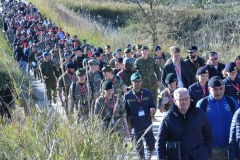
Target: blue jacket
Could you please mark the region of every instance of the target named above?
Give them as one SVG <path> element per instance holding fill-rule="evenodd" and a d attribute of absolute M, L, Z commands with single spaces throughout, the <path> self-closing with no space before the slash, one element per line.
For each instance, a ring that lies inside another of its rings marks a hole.
<path fill-rule="evenodd" d="M 240 129 L 240 109 L 238 109 L 235 113 L 232 120 L 230 132 L 229 139 L 229 145 L 228 149 L 229 155 L 229 160 L 240 159 Z"/>
<path fill-rule="evenodd" d="M 236 77 L 234 81 L 233 81 L 228 77 L 226 77 L 223 81 L 223 82 L 225 85 L 225 92 L 224 94 L 232 97 L 235 98 L 235 101 L 236 99 L 239 104 L 240 102 L 240 93 L 236 93 L 238 92 L 233 86 L 233 85 L 237 86 L 237 83 L 240 88 L 240 79 Z"/>
<path fill-rule="evenodd" d="M 147 89 L 143 88 L 142 87 L 143 94 L 142 101 L 141 105 L 140 104 L 137 100 L 134 94 L 140 99 L 141 95 L 141 93 L 135 93 L 133 89 L 124 94 L 124 103 L 127 114 L 127 117 L 130 117 L 131 127 L 134 128 L 142 128 L 150 126 L 152 123 L 150 112 L 150 108 L 156 108 L 155 106 L 153 97 L 151 91 Z M 142 106 L 142 110 L 144 110 L 145 115 L 143 116 L 139 116 L 138 113 L 140 111 L 140 107 L 141 106 Z"/>
<path fill-rule="evenodd" d="M 208 104 L 206 110 L 206 115 L 211 125 L 213 133 L 213 147 L 218 147 L 227 146 L 228 144 L 230 128 L 231 123 L 233 115 L 232 114 L 231 109 L 226 100 L 224 95 L 220 100 L 215 100 L 210 94 L 208 97 Z M 231 97 L 231 98 L 235 105 L 235 111 L 239 108 L 238 104 L 235 99 Z M 197 103 L 196 107 L 202 108 L 202 99 Z"/>
<path fill-rule="evenodd" d="M 188 90 L 189 90 L 189 94 L 195 105 L 200 99 L 201 99 L 209 95 L 208 84 L 208 82 L 206 82 L 205 87 L 206 94 L 204 96 L 203 91 L 199 83 L 200 82 L 196 82 L 190 86 Z"/>

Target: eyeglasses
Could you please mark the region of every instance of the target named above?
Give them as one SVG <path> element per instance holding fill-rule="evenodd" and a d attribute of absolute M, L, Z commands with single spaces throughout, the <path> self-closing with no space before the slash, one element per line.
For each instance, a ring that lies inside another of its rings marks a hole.
<path fill-rule="evenodd" d="M 218 57 L 217 57 L 213 59 L 210 59 L 210 61 L 213 61 L 218 59 Z"/>
<path fill-rule="evenodd" d="M 175 99 L 181 102 L 185 101 L 189 101 L 190 99 L 190 97 L 186 97 L 186 98 L 179 99 Z"/>

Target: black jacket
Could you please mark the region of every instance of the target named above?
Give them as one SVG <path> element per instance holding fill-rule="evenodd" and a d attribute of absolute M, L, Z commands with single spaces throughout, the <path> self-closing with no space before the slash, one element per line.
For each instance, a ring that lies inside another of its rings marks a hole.
<path fill-rule="evenodd" d="M 19 47 L 16 47 L 15 51 L 14 49 L 14 56 L 15 60 L 20 61 L 20 60 L 24 61 L 28 61 L 27 60 L 21 47 L 17 46 Z"/>
<path fill-rule="evenodd" d="M 162 122 L 160 124 L 158 134 L 157 147 L 158 159 L 166 159 L 166 141 L 179 141 L 184 127 L 184 122 L 185 124 L 186 131 L 181 144 L 181 154 L 182 160 L 188 160 L 190 155 L 196 160 L 207 160 L 209 155 L 211 155 L 212 151 L 212 130 L 209 122 L 203 110 L 192 105 L 191 105 L 187 112 L 185 116 L 179 112 L 176 106 L 175 106 L 167 112 L 163 118 Z"/>
<path fill-rule="evenodd" d="M 194 76 L 191 75 L 191 72 L 189 64 L 186 62 L 181 60 L 181 75 L 183 83 L 185 88 L 187 88 L 192 84 L 196 81 L 195 80 Z M 165 81 L 167 74 L 172 73 L 173 73 L 177 76 L 173 62 L 170 62 L 166 64 L 163 68 L 162 74 L 162 78 L 161 80 L 163 84 L 167 87 L 167 84 L 166 86 Z"/>
<path fill-rule="evenodd" d="M 223 80 L 224 78 L 222 73 L 223 69 L 224 71 L 225 65 L 221 63 L 218 63 L 218 69 L 216 70 L 213 65 L 210 64 L 206 66 L 209 74 L 209 79 L 214 76 L 220 76 Z"/>

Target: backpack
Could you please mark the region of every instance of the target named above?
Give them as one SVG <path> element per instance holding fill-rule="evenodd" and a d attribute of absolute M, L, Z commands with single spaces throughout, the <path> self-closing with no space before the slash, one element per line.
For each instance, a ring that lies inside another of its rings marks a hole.
<path fill-rule="evenodd" d="M 72 95 L 75 97 L 74 94 L 76 87 L 76 83 L 78 82 L 74 82 L 73 84 Z M 89 80 L 90 87 L 92 91 L 93 94 L 94 92 L 94 84 L 90 81 Z M 75 98 L 74 98 L 74 99 L 75 99 Z"/>
<path fill-rule="evenodd" d="M 232 114 L 236 113 L 235 112 L 235 106 L 234 108 L 235 105 L 230 96 L 225 95 L 225 98 L 227 102 L 231 109 Z M 208 96 L 206 97 L 204 97 L 202 102 L 201 107 L 206 114 L 206 112 L 208 101 Z"/>

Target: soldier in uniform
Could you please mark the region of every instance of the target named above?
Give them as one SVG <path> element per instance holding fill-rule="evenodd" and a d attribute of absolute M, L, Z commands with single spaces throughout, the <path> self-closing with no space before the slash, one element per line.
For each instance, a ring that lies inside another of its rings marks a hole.
<path fill-rule="evenodd" d="M 103 67 L 102 71 L 105 78 L 103 81 L 108 80 L 112 81 L 114 89 L 114 94 L 122 95 L 127 92 L 126 86 L 123 81 L 119 76 L 113 74 L 113 71 L 110 65 L 107 65 Z"/>
<path fill-rule="evenodd" d="M 69 112 L 69 115 L 70 117 L 73 113 L 74 106 L 76 106 L 75 108 L 77 109 L 78 115 L 77 121 L 79 124 L 79 120 L 82 118 L 84 118 L 85 119 L 89 117 L 89 112 L 90 114 L 93 110 L 93 103 L 96 98 L 94 95 L 95 93 L 95 88 L 93 82 L 89 81 L 87 82 L 86 70 L 82 68 L 81 68 L 76 71 L 76 76 L 78 77 L 78 81 L 71 84 L 69 91 L 68 100 L 69 98 L 69 104 L 68 108 Z"/>
<path fill-rule="evenodd" d="M 129 87 L 131 86 L 131 79 L 130 81 L 131 76 L 135 71 L 132 66 L 131 59 L 129 58 L 124 58 L 123 62 L 124 66 L 123 70 L 120 71 L 117 75 L 122 78 L 123 81 L 126 86 Z"/>
<path fill-rule="evenodd" d="M 38 67 L 38 63 L 36 57 L 37 51 L 36 46 L 32 46 L 32 49 L 28 57 L 28 59 L 29 67 L 32 68 L 34 74 L 35 80 L 37 80 L 41 79 L 41 75 Z"/>
<path fill-rule="evenodd" d="M 99 72 L 99 62 L 97 60 L 93 59 L 88 62 L 88 63 L 90 70 L 88 72 L 89 80 L 93 82 L 95 87 L 96 94 L 97 98 L 100 94 L 101 87 L 100 86 L 101 82 L 103 79 L 103 74 L 100 70 Z"/>
<path fill-rule="evenodd" d="M 191 72 L 192 76 L 195 76 L 198 69 L 201 67 L 206 65 L 206 61 L 202 58 L 199 56 L 198 55 L 198 50 L 196 46 L 190 46 L 188 49 L 188 55 L 185 61 L 188 62 L 191 68 Z"/>
<path fill-rule="evenodd" d="M 123 141 L 123 137 L 124 133 L 127 138 L 129 138 L 130 134 L 127 122 L 126 116 L 127 116 L 125 108 L 123 104 L 123 98 L 120 96 L 114 95 L 114 88 L 112 82 L 108 80 L 107 80 L 102 83 L 102 89 L 104 93 L 98 98 L 97 99 L 95 105 L 95 111 L 94 113 L 100 117 L 103 123 L 103 126 L 105 130 L 109 128 L 117 133 L 122 139 Z"/>
<path fill-rule="evenodd" d="M 136 59 L 141 57 L 142 55 L 141 51 L 142 45 L 139 44 L 135 46 L 136 51 L 137 52 L 133 54 L 133 58 L 135 58 Z"/>
<path fill-rule="evenodd" d="M 105 52 L 103 56 L 102 61 L 108 64 L 109 64 L 110 60 L 113 58 L 111 50 L 110 45 L 106 45 L 105 48 Z"/>
<path fill-rule="evenodd" d="M 171 108 L 172 108 L 174 104 L 173 99 L 174 99 L 173 92 L 176 90 L 177 86 L 176 88 L 176 83 L 177 79 L 175 74 L 173 73 L 169 73 L 166 78 L 165 80 L 165 84 L 166 83 L 168 87 L 163 90 L 160 94 L 159 98 L 158 99 L 158 109 L 159 109 L 161 113 L 167 111 Z"/>
<path fill-rule="evenodd" d="M 48 52 L 44 52 L 43 56 L 44 58 L 43 62 L 40 65 L 41 70 L 45 85 L 46 89 L 47 98 L 49 102 L 49 106 L 51 106 L 51 101 L 53 98 L 53 102 L 56 103 L 56 93 L 57 95 L 56 88 L 57 84 L 56 83 L 56 79 L 55 75 L 53 71 L 53 61 L 51 60 L 50 53 Z M 52 97 L 51 94 L 52 90 L 53 92 Z"/>
<path fill-rule="evenodd" d="M 132 52 L 130 48 L 125 48 L 124 50 L 124 54 L 125 58 L 129 58 L 130 60 L 130 62 L 133 68 L 134 64 L 134 63 L 136 59 L 132 58 Z"/>
<path fill-rule="evenodd" d="M 68 109 L 67 105 L 68 103 L 67 98 L 69 94 L 69 90 L 70 86 L 72 83 L 77 81 L 77 78 L 75 74 L 74 68 L 74 64 L 71 62 L 70 62 L 66 64 L 66 69 L 65 73 L 60 76 L 58 80 L 57 86 L 58 96 L 61 102 L 62 107 L 65 107 L 66 114 L 68 115 Z M 64 93 L 65 99 L 64 101 L 62 97 L 62 92 Z"/>
<path fill-rule="evenodd" d="M 122 58 L 122 50 L 119 48 L 117 48 L 115 52 L 117 54 L 110 60 L 109 65 L 111 65 L 112 68 L 115 68 L 115 62 L 118 58 Z"/>
<path fill-rule="evenodd" d="M 53 50 L 50 51 L 52 57 L 53 65 L 53 70 L 55 74 L 55 75 L 57 78 L 58 79 L 61 74 L 60 65 L 60 57 L 59 53 L 58 53 Z"/>
<path fill-rule="evenodd" d="M 134 66 L 135 70 L 136 70 L 141 74 L 143 82 L 143 87 L 148 89 L 152 92 L 154 99 L 155 103 L 156 103 L 158 92 L 158 86 L 162 85 L 161 84 L 161 74 L 159 68 L 157 64 L 155 64 L 155 59 L 149 56 L 148 47 L 146 46 L 142 46 L 142 57 L 136 59 Z M 155 75 L 156 73 L 156 77 Z"/>
<path fill-rule="evenodd" d="M 71 63 L 71 59 L 69 54 L 65 53 L 64 55 L 64 59 L 65 59 L 63 63 L 62 64 L 62 68 L 64 73 L 66 70 L 66 66 L 70 61 Z M 75 69 L 75 66 L 74 67 Z"/>

